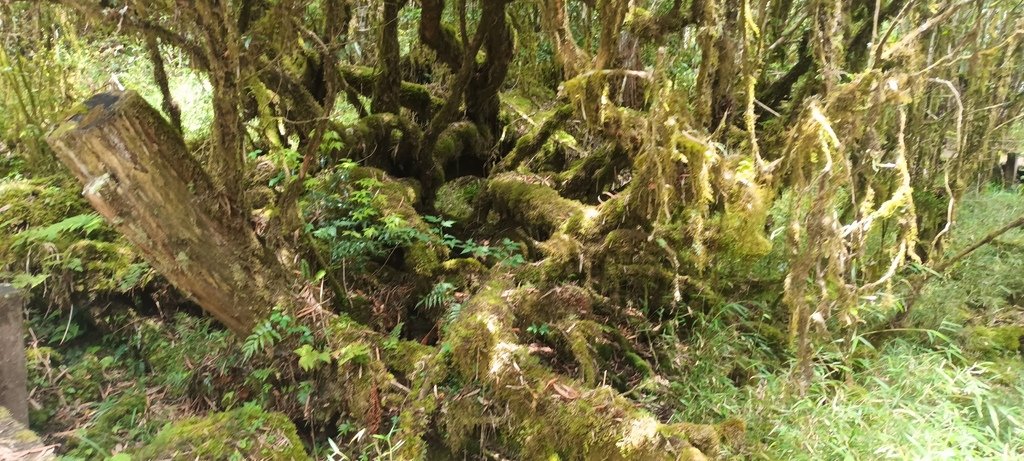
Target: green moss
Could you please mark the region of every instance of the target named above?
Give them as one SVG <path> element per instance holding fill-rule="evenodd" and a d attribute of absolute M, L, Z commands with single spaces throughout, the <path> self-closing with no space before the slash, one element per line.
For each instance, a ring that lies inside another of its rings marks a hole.
<path fill-rule="evenodd" d="M 257 407 L 248 405 L 235 410 L 213 414 L 200 418 L 190 418 L 172 423 L 161 431 L 153 441 L 133 454 L 133 458 L 144 459 L 165 459 L 186 460 L 199 459 L 218 460 L 241 459 L 280 460 L 299 460 L 310 459 L 298 438 L 294 424 L 281 413 L 268 413 Z"/>
<path fill-rule="evenodd" d="M 996 356 L 1009 354 L 1014 355 L 1024 353 L 1024 326 L 997 326 L 993 327 L 979 326 L 972 326 L 964 329 L 961 333 L 961 337 L 966 348 L 982 356 Z"/>
<path fill-rule="evenodd" d="M 579 202 L 561 197 L 554 189 L 534 179 L 516 174 L 504 174 L 493 179 L 488 183 L 487 196 L 491 209 L 503 217 L 510 219 L 529 231 L 545 238 L 563 226 L 580 227 L 586 207 Z"/>
<path fill-rule="evenodd" d="M 479 280 L 483 278 L 487 271 L 487 267 L 476 258 L 458 258 L 445 261 L 442 265 L 442 272 L 445 280 L 459 287 L 469 287 L 475 285 Z"/>
<path fill-rule="evenodd" d="M 617 229 L 607 233 L 599 253 L 600 260 L 594 266 L 600 269 L 599 275 L 604 283 L 606 292 L 616 296 L 630 296 L 643 295 L 647 298 L 644 302 L 654 304 L 661 302 L 663 297 L 667 296 L 674 286 L 676 274 L 671 270 L 672 264 L 667 251 L 649 238 L 649 233 L 638 229 Z"/>
<path fill-rule="evenodd" d="M 15 452 L 20 450 L 33 448 L 41 443 L 39 437 L 32 431 L 23 427 L 21 424 L 13 419 L 9 411 L 4 407 L 0 405 L 0 448 L 5 448 Z M 8 445 L 11 441 L 15 442 L 13 446 Z"/>
<path fill-rule="evenodd" d="M 0 253 L 9 254 L 15 236 L 20 232 L 30 228 L 45 226 L 58 222 L 67 217 L 84 213 L 90 211 L 86 202 L 79 197 L 77 183 L 65 176 L 57 176 L 32 180 L 20 179 L 0 179 L 0 201 L 5 209 L 0 216 Z"/>
<path fill-rule="evenodd" d="M 557 325 L 557 329 L 564 337 L 575 360 L 579 367 L 580 380 L 588 385 L 592 386 L 597 384 L 599 372 L 599 364 L 594 350 L 593 343 L 600 340 L 604 333 L 604 328 L 600 323 L 588 320 L 581 320 L 569 319 Z"/>
<path fill-rule="evenodd" d="M 470 176 L 463 176 L 447 182 L 438 189 L 434 204 L 435 209 L 444 217 L 452 219 L 458 222 L 470 222 L 474 216 L 474 204 L 480 191 L 486 188 L 486 179 Z"/>
<path fill-rule="evenodd" d="M 443 99 L 434 97 L 427 87 L 417 84 L 403 81 L 400 85 L 399 94 L 399 100 L 402 106 L 410 109 L 419 114 L 426 119 L 429 119 L 429 115 L 443 105 Z M 378 76 L 375 68 L 360 66 L 346 66 L 339 69 L 346 81 L 362 94 L 367 95 L 371 94 Z"/>
<path fill-rule="evenodd" d="M 124 239 L 113 232 L 89 207 L 79 196 L 77 183 L 62 176 L 31 180 L 0 180 L 0 203 L 6 204 L 0 218 L 0 253 L 12 256 L 4 264 L 18 262 L 16 266 L 0 267 L 15 272 L 21 271 L 52 276 L 68 276 L 73 290 L 93 296 L 109 293 L 124 293 L 147 284 L 155 275 Z M 46 252 L 38 251 L 37 247 L 46 245 Z"/>
<path fill-rule="evenodd" d="M 389 368 L 403 375 L 409 375 L 415 372 L 422 362 L 432 356 L 434 350 L 430 347 L 414 341 L 398 341 L 391 347 L 386 347 L 382 348 L 382 355 Z"/>
<path fill-rule="evenodd" d="M 441 166 L 464 155 L 479 155 L 482 151 L 483 141 L 476 125 L 470 122 L 459 122 L 451 125 L 447 128 L 439 135 L 434 148 L 434 158 Z"/>
<path fill-rule="evenodd" d="M 579 275 L 579 271 L 587 269 L 581 265 L 587 260 L 584 256 L 584 247 L 579 241 L 567 234 L 559 232 L 555 234 L 550 238 L 539 244 L 539 248 L 546 257 L 542 262 L 540 266 L 539 278 L 534 282 L 541 283 L 549 283 L 557 281 L 570 280 Z"/>

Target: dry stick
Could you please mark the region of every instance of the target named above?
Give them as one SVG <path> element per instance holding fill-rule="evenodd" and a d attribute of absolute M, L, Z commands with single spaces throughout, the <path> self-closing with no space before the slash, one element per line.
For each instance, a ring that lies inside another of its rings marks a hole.
<path fill-rule="evenodd" d="M 1003 234 L 1016 228 L 1024 226 L 1024 215 L 1022 215 L 1000 228 L 988 234 L 949 259 L 942 262 L 933 269 L 940 273 L 953 264 L 964 258 L 981 247 L 989 243 Z"/>
<path fill-rule="evenodd" d="M 910 283 L 912 291 L 906 300 L 904 310 L 897 314 L 890 323 L 890 327 L 899 327 L 908 318 L 912 308 L 925 284 L 932 274 L 940 274 L 954 264 L 965 258 L 978 249 L 994 240 L 1009 231 L 1024 226 L 1024 213 L 998 229 L 991 232 L 948 259 L 941 262 L 931 269 L 916 276 Z"/>

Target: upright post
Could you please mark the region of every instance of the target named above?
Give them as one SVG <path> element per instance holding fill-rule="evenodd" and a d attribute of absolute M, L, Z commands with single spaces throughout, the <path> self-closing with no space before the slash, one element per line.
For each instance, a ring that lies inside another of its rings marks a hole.
<path fill-rule="evenodd" d="M 28 400 L 26 358 L 24 346 L 23 321 L 23 313 L 24 299 L 20 292 L 11 285 L 0 284 L 0 406 L 6 407 L 14 418 L 22 424 L 28 425 Z"/>

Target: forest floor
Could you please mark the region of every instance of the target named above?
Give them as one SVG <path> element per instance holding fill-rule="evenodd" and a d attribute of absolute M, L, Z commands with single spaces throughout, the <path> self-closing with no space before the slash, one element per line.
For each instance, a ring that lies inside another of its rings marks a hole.
<path fill-rule="evenodd" d="M 908 327 L 899 331 L 864 331 L 851 338 L 837 338 L 835 342 L 854 341 L 858 345 L 852 355 L 819 351 L 814 382 L 802 396 L 790 390 L 790 370 L 786 360 L 771 360 L 761 337 L 744 333 L 711 318 L 701 320 L 689 345 L 698 358 L 687 382 L 672 383 L 686 410 L 671 418 L 690 421 L 720 421 L 729 417 L 745 420 L 754 459 L 1014 459 L 1024 450 L 1024 373 L 1019 340 L 1024 318 L 1024 280 L 1019 275 L 1024 267 L 1024 232 L 1013 231 L 969 257 L 946 277 L 929 283 Z M 32 425 L 49 442 L 63 444 L 66 459 L 103 459 L 150 440 L 165 424 L 215 408 L 245 410 L 248 396 L 234 394 L 232 378 L 255 384 L 271 370 L 258 370 L 245 378 L 220 374 L 239 352 L 232 336 L 207 319 L 166 307 L 139 306 L 134 310 L 121 310 L 106 332 L 89 331 L 57 310 L 31 310 L 30 370 L 33 402 Z M 977 238 L 1024 209 L 1024 194 L 1016 191 L 989 190 L 968 196 L 951 247 Z M 346 431 L 321 440 L 317 434 L 299 434 L 324 459 L 353 439 L 361 428 L 354 422 Z M 368 460 L 387 456 L 391 440 L 384 436 L 360 449 Z"/>

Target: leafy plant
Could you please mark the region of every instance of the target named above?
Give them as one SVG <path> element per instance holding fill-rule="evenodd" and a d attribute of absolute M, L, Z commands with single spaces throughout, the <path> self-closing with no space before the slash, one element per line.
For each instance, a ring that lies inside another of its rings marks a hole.
<path fill-rule="evenodd" d="M 242 349 L 244 360 L 248 360 L 259 351 L 265 351 L 270 349 L 285 337 L 296 337 L 301 344 L 308 344 L 312 342 L 312 333 L 306 326 L 296 323 L 294 319 L 276 307 L 268 317 L 257 325 L 243 343 Z"/>
<path fill-rule="evenodd" d="M 337 361 L 339 367 L 349 362 L 351 362 L 362 365 L 368 363 L 370 356 L 370 348 L 365 344 L 358 342 L 349 344 L 331 354 Z"/>
<path fill-rule="evenodd" d="M 541 324 L 532 324 L 527 328 L 527 332 L 535 336 L 542 337 L 548 336 L 551 332 L 550 326 L 546 323 Z"/>
<path fill-rule="evenodd" d="M 352 170 L 358 165 L 354 162 L 347 161 L 342 163 L 334 174 L 322 179 L 323 183 L 310 185 L 309 199 L 304 210 L 306 222 L 305 231 L 318 241 L 326 245 L 332 264 L 348 263 L 361 264 L 371 258 L 390 253 L 394 248 L 418 241 L 429 241 L 431 236 L 411 226 L 400 215 L 382 212 L 375 203 L 378 191 L 384 184 L 374 178 L 363 178 L 350 182 Z"/>
<path fill-rule="evenodd" d="M 417 303 L 417 308 L 429 310 L 445 309 L 442 319 L 442 328 L 446 328 L 457 319 L 463 307 L 463 303 L 457 302 L 455 295 L 456 286 L 449 282 L 443 281 L 434 285 L 429 293 Z"/>
<path fill-rule="evenodd" d="M 267 320 L 257 325 L 246 339 L 243 344 L 242 350 L 244 359 L 247 360 L 260 351 L 266 350 L 274 346 L 281 338 L 280 334 L 269 320 Z"/>
<path fill-rule="evenodd" d="M 430 292 L 422 299 L 417 304 L 417 308 L 423 308 L 429 310 L 437 309 L 446 305 L 454 301 L 453 294 L 456 288 L 454 284 L 447 282 L 440 282 L 433 286 Z"/>
<path fill-rule="evenodd" d="M 472 257 L 485 262 L 489 260 L 510 266 L 517 266 L 525 263 L 525 259 L 520 252 L 519 244 L 507 238 L 502 239 L 498 245 L 490 245 L 486 243 L 480 243 L 472 239 L 460 239 L 445 230 L 454 227 L 454 221 L 428 215 L 423 217 L 424 221 L 435 225 L 434 233 L 440 237 L 443 244 L 449 248 L 458 251 L 460 255 Z"/>
<path fill-rule="evenodd" d="M 329 352 L 314 349 L 310 344 L 305 344 L 293 351 L 299 358 L 298 362 L 300 367 L 305 371 L 309 371 L 321 364 L 330 363 L 331 356 Z"/>
<path fill-rule="evenodd" d="M 387 338 L 382 341 L 381 347 L 386 350 L 393 350 L 397 349 L 400 339 L 401 331 L 404 325 L 404 322 L 399 322 L 392 330 L 389 334 Z"/>

